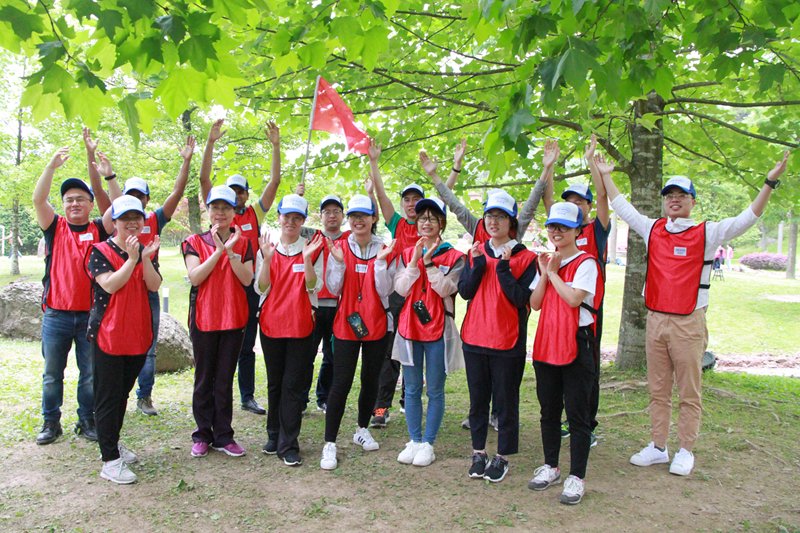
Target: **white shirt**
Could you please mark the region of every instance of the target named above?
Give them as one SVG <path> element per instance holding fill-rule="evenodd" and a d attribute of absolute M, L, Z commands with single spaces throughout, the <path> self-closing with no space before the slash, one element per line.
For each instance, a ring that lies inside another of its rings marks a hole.
<path fill-rule="evenodd" d="M 758 221 L 759 217 L 749 207 L 736 217 L 727 218 L 719 222 L 707 221 L 705 233 L 706 237 L 704 255 L 704 261 L 713 261 L 718 246 L 743 234 Z M 630 228 L 642 237 L 647 247 L 652 227 L 658 219 L 652 219 L 640 214 L 623 196 L 619 195 L 609 204 L 619 217 L 628 224 Z M 674 220 L 668 219 L 665 228 L 669 233 L 679 233 L 698 225 L 691 219 L 678 218 Z M 699 288 L 696 309 L 700 309 L 707 306 L 709 302 L 709 289 Z M 703 266 L 700 285 L 710 284 L 711 269 L 713 265 L 707 264 Z"/>
<path fill-rule="evenodd" d="M 593 308 L 594 308 L 594 296 L 598 273 L 597 266 L 597 262 L 592 260 L 586 260 L 580 265 L 576 271 L 572 282 L 565 282 L 566 285 L 576 289 L 587 291 L 587 293 L 582 302 Z M 590 326 L 595 320 L 594 315 L 585 308 L 580 307 L 579 320 L 579 327 Z M 570 258 L 562 259 L 560 268 L 562 268 L 573 260 L 587 252 L 580 251 L 579 253 L 572 256 Z M 534 291 L 540 280 L 541 275 L 537 272 L 529 287 L 530 290 Z"/>
<path fill-rule="evenodd" d="M 493 252 L 496 258 L 500 258 L 502 254 L 502 248 L 507 245 L 512 249 L 518 244 L 518 241 L 514 239 L 509 240 L 508 242 L 500 246 L 500 248 L 495 248 L 492 243 L 491 237 L 488 241 L 488 245 Z"/>
<path fill-rule="evenodd" d="M 307 288 L 307 293 L 312 306 L 316 308 L 318 304 L 317 292 L 323 288 L 323 266 L 324 262 L 321 250 L 320 254 L 313 266 L 316 276 L 316 282 L 313 288 Z M 302 254 L 303 248 L 307 239 L 300 236 L 295 242 L 290 244 L 285 248 L 279 239 L 272 243 L 277 246 L 275 253 L 280 253 L 290 257 Z M 260 308 L 271 289 L 271 284 L 263 294 L 260 290 L 258 281 L 263 264 L 263 255 L 259 249 L 256 258 L 256 275 L 254 283 L 254 287 L 256 291 L 261 297 L 259 303 Z"/>

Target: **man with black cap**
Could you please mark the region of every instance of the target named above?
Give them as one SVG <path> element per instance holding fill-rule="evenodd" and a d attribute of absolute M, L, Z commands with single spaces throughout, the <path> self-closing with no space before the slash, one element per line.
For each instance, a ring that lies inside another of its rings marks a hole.
<path fill-rule="evenodd" d="M 48 200 L 55 170 L 63 165 L 69 158 L 67 146 L 57 150 L 43 172 L 34 189 L 33 200 L 38 222 L 44 233 L 46 245 L 44 288 L 42 303 L 44 311 L 42 326 L 42 352 L 44 359 L 42 411 L 44 422 L 41 432 L 37 436 L 36 442 L 41 445 L 53 442 L 63 433 L 60 422 L 63 397 L 63 378 L 69 352 L 74 341 L 79 375 L 77 391 L 78 409 L 78 422 L 74 431 L 88 440 L 97 441 L 97 434 L 95 426 L 90 345 L 86 335 L 92 299 L 90 282 L 83 270 L 83 258 L 91 245 L 107 239 L 112 227 L 105 227 L 100 219 L 89 221 L 95 198 L 92 188 L 78 178 L 65 179 L 60 188 L 65 215 L 57 215 Z M 99 182 L 93 184 L 100 210 L 105 211 L 111 205 Z"/>
<path fill-rule="evenodd" d="M 638 467 L 670 462 L 667 445 L 672 409 L 673 380 L 677 383 L 679 399 L 678 435 L 680 446 L 669 468 L 671 474 L 686 476 L 692 471 L 694 464 L 692 448 L 699 434 L 702 397 L 702 360 L 708 340 L 705 314 L 709 303 L 711 266 L 717 246 L 743 234 L 759 220 L 773 191 L 781 184 L 779 178 L 785 170 L 789 151 L 769 173 L 757 197 L 740 215 L 717 222 L 708 221 L 697 224 L 690 218 L 697 194 L 691 180 L 683 175 L 670 178 L 661 191 L 666 218 L 652 219 L 642 215 L 621 196 L 611 177 L 614 164 L 598 164 L 613 209 L 646 243 L 648 265 L 643 293 L 647 309 L 646 350 L 650 397 L 651 443 L 630 458 L 630 462 Z"/>

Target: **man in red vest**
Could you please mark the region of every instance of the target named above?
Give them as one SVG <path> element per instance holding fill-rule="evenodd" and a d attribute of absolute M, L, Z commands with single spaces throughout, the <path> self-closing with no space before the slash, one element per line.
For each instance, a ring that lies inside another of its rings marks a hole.
<path fill-rule="evenodd" d="M 670 178 L 661 191 L 666 218 L 652 219 L 638 213 L 636 209 L 621 196 L 611 177 L 613 165 L 602 162 L 598 166 L 614 210 L 646 242 L 648 265 L 644 290 L 645 303 L 648 309 L 646 333 L 646 355 L 650 393 L 651 443 L 630 458 L 631 463 L 640 467 L 669 462 L 667 444 L 672 408 L 673 375 L 677 383 L 680 402 L 678 426 L 679 450 L 674 457 L 669 470 L 674 475 L 688 475 L 694 466 L 693 445 L 699 434 L 701 414 L 702 360 L 708 341 L 705 315 L 709 301 L 711 265 L 718 246 L 743 234 L 759 220 L 773 191 L 780 185 L 779 177 L 786 170 L 788 151 L 769 173 L 756 199 L 740 215 L 717 222 L 696 223 L 690 218 L 697 193 L 691 180 L 681 175 Z"/>
<path fill-rule="evenodd" d="M 68 146 L 57 150 L 43 172 L 34 189 L 33 200 L 38 222 L 43 231 L 46 244 L 44 287 L 42 302 L 44 313 L 42 324 L 42 352 L 44 359 L 42 411 L 44 422 L 41 432 L 37 435 L 36 442 L 41 445 L 52 443 L 63 433 L 60 422 L 63 399 L 63 379 L 69 353 L 73 343 L 79 372 L 77 393 L 79 419 L 74 431 L 88 440 L 97 441 L 94 417 L 94 406 L 90 344 L 86 336 L 92 299 L 90 281 L 83 271 L 83 259 L 90 245 L 106 240 L 112 228 L 103 226 L 102 220 L 89 221 L 95 198 L 92 188 L 97 192 L 98 207 L 103 213 L 111 204 L 99 180 L 93 180 L 91 187 L 80 179 L 70 178 L 63 182 L 60 189 L 64 210 L 64 216 L 57 215 L 48 200 L 55 171 L 69 159 Z"/>
<path fill-rule="evenodd" d="M 250 191 L 249 183 L 245 177 L 238 174 L 231 175 L 225 183 L 235 191 L 237 202 L 233 224 L 241 229 L 243 235 L 249 239 L 255 253 L 259 248 L 259 228 L 274 201 L 280 181 L 280 135 L 278 126 L 273 122 L 269 122 L 264 130 L 272 146 L 272 156 L 270 172 L 270 180 L 264 189 L 258 201 L 248 206 Z M 265 415 L 267 411 L 254 400 L 255 384 L 255 356 L 254 347 L 258 329 L 257 313 L 259 306 L 259 297 L 252 283 L 245 288 L 250 313 L 238 362 L 238 381 L 242 405 L 242 409 L 260 415 Z M 200 179 L 203 198 L 207 198 L 213 186 L 210 178 L 213 164 L 213 151 L 215 143 L 228 131 L 220 129 L 225 121 L 221 118 L 212 125 L 206 145 L 201 166 Z"/>

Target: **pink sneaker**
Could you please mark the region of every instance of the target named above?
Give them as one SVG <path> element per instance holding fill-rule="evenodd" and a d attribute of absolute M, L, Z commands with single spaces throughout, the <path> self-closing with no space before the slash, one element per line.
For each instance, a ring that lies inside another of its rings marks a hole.
<path fill-rule="evenodd" d="M 203 457 L 207 456 L 209 447 L 208 443 L 202 442 L 197 442 L 192 446 L 191 453 L 191 457 Z"/>
<path fill-rule="evenodd" d="M 230 456 L 237 457 L 244 456 L 246 452 L 244 448 L 239 445 L 235 442 L 233 442 L 228 445 L 224 447 L 213 447 L 215 450 L 223 452 Z"/>

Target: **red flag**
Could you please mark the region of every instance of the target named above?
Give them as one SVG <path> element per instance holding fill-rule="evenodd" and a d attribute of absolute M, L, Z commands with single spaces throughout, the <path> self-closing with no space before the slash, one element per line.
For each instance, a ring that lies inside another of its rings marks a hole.
<path fill-rule="evenodd" d="M 320 77 L 317 91 L 316 106 L 314 110 L 312 129 L 324 131 L 345 136 L 348 149 L 363 154 L 368 154 L 369 139 L 365 131 L 355 124 L 352 110 L 344 103 L 339 95 L 326 80 Z"/>

